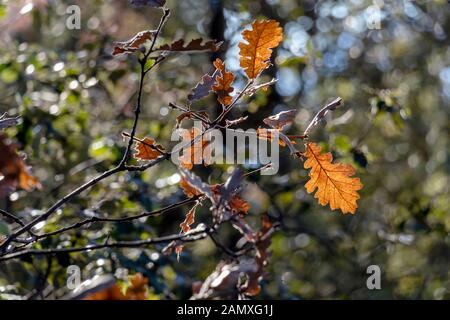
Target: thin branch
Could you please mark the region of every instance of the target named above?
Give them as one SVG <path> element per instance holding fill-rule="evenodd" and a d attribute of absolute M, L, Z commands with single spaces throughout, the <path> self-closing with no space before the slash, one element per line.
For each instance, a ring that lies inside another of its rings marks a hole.
<path fill-rule="evenodd" d="M 83 247 L 60 248 L 54 249 L 28 249 L 5 255 L 0 258 L 0 262 L 1 262 L 29 255 L 52 255 L 64 253 L 85 252 L 106 248 L 138 248 L 158 244 L 167 243 L 172 241 L 191 242 L 206 238 L 211 230 L 199 230 L 184 234 L 175 234 L 161 237 L 151 238 L 144 240 L 126 241 L 108 242 L 101 244 L 90 245 Z"/>
<path fill-rule="evenodd" d="M 153 216 L 157 216 L 181 206 L 192 202 L 197 200 L 198 196 L 193 198 L 189 198 L 162 208 L 149 212 L 144 212 L 140 214 L 121 218 L 112 218 L 92 217 L 62 228 L 52 232 L 47 233 L 40 235 L 36 235 L 36 240 L 38 240 L 63 233 L 73 229 L 78 229 L 85 225 L 97 222 L 109 222 L 116 223 L 129 222 L 145 217 Z"/>
<path fill-rule="evenodd" d="M 21 226 L 23 226 L 26 224 L 18 218 L 12 214 L 4 210 L 0 209 L 0 214 L 13 221 Z"/>
<path fill-rule="evenodd" d="M 246 93 L 247 89 L 252 85 L 254 81 L 250 79 L 244 88 L 237 96 L 233 102 L 226 108 L 225 108 L 222 112 L 212 123 L 213 126 L 220 123 L 225 117 L 232 109 L 235 105 Z"/>

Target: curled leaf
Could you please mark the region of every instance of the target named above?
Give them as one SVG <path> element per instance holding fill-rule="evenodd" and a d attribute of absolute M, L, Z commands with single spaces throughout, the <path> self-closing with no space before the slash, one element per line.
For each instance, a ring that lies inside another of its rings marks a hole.
<path fill-rule="evenodd" d="M 340 107 L 342 102 L 342 98 L 338 97 L 331 102 L 326 105 L 320 110 L 309 124 L 305 131 L 304 131 L 303 135 L 308 135 L 312 128 L 314 128 L 326 115 L 329 111 L 333 111 Z"/>
<path fill-rule="evenodd" d="M 157 51 L 166 51 L 177 52 L 198 51 L 209 51 L 216 52 L 221 46 L 222 42 L 217 42 L 214 40 L 210 40 L 203 42 L 204 41 L 201 37 L 197 39 L 193 39 L 188 43 L 186 45 L 184 39 L 177 40 L 171 44 L 165 44 L 154 50 Z"/>
<path fill-rule="evenodd" d="M 297 112 L 297 110 L 293 109 L 294 110 L 283 111 L 275 115 L 273 115 L 264 119 L 263 120 L 264 123 L 269 126 L 275 129 L 279 129 L 282 130 L 284 126 L 291 124 L 294 120 Z"/>
<path fill-rule="evenodd" d="M 283 31 L 278 22 L 274 20 L 263 20 L 261 21 L 253 21 L 251 30 L 244 30 L 242 33 L 244 39 L 247 43 L 243 42 L 239 43 L 240 53 L 240 65 L 244 70 L 249 79 L 254 79 L 264 70 L 269 67 L 271 54 L 273 48 L 277 47 L 283 38 Z"/>
<path fill-rule="evenodd" d="M 6 117 L 6 114 L 3 114 L 5 115 L 0 116 L 0 129 L 2 129 L 13 126 L 18 124 L 19 117 L 15 117 L 9 118 Z"/>
<path fill-rule="evenodd" d="M 258 90 L 262 89 L 263 91 L 267 91 L 269 87 L 277 82 L 277 79 L 273 78 L 271 81 L 263 83 L 257 85 L 253 85 L 248 88 L 245 93 L 249 96 L 253 96 Z"/>
<path fill-rule="evenodd" d="M 141 46 L 145 44 L 145 42 L 152 39 L 155 33 L 155 31 L 151 30 L 145 30 L 147 31 L 142 31 L 136 34 L 134 37 L 127 41 L 121 42 L 115 42 L 115 44 L 112 55 L 114 56 L 114 55 L 126 53 L 131 53 L 137 51 Z"/>
<path fill-rule="evenodd" d="M 220 72 L 220 76 L 217 77 L 214 86 L 212 87 L 213 91 L 217 94 L 219 103 L 223 106 L 227 106 L 232 102 L 232 98 L 230 94 L 234 89 L 232 86 L 234 79 L 233 73 L 226 71 L 225 66 L 221 59 L 217 58 L 214 63 L 214 65 L 219 72 Z"/>
<path fill-rule="evenodd" d="M 344 213 L 355 213 L 357 207 L 357 200 L 360 198 L 358 192 L 363 186 L 359 178 L 351 178 L 355 173 L 355 169 L 349 164 L 332 163 L 333 158 L 331 153 L 321 154 L 321 149 L 316 143 L 306 143 L 306 151 L 304 155 L 307 159 L 304 163 L 304 169 L 311 169 L 309 175 L 310 179 L 305 185 L 307 192 L 312 193 L 317 189 L 315 196 L 323 207 L 329 203 L 331 210 L 339 209 Z"/>
<path fill-rule="evenodd" d="M 219 72 L 217 69 L 212 75 L 205 74 L 202 78 L 202 79 L 196 86 L 188 96 L 188 101 L 192 103 L 194 101 L 199 100 L 209 95 L 209 94 L 212 90 L 212 86 L 215 84 L 217 76 L 218 76 Z"/>

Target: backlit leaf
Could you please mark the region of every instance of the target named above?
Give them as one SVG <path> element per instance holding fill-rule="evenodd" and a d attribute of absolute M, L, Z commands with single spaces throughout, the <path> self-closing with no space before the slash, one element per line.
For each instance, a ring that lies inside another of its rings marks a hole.
<path fill-rule="evenodd" d="M 247 43 L 243 42 L 239 43 L 240 53 L 240 65 L 244 70 L 249 79 L 254 79 L 264 70 L 269 67 L 271 54 L 273 48 L 277 47 L 283 38 L 283 31 L 278 22 L 274 20 L 264 20 L 253 22 L 251 30 L 244 30 L 242 33 L 244 39 Z"/>
<path fill-rule="evenodd" d="M 135 151 L 134 156 L 136 159 L 143 160 L 153 160 L 157 158 L 161 155 L 163 154 L 163 147 L 155 143 L 155 142 L 152 138 L 146 137 L 142 140 L 138 140 L 135 147 Z"/>
<path fill-rule="evenodd" d="M 293 109 L 294 110 L 283 111 L 275 115 L 273 115 L 267 118 L 263 119 L 263 122 L 267 125 L 275 129 L 283 129 L 284 126 L 287 125 L 291 124 L 294 120 L 297 112 L 297 110 Z"/>
<path fill-rule="evenodd" d="M 344 213 L 355 213 L 357 207 L 357 200 L 360 198 L 358 192 L 363 186 L 359 178 L 351 178 L 355 173 L 355 169 L 349 164 L 332 163 L 332 157 L 331 153 L 327 153 L 321 154 L 321 149 L 316 143 L 308 143 L 306 146 L 306 151 L 304 155 L 307 159 L 304 163 L 304 169 L 311 169 L 309 175 L 310 179 L 305 185 L 307 192 L 312 193 L 317 189 L 315 196 L 323 207 L 329 203 L 331 210 L 339 209 Z"/>
<path fill-rule="evenodd" d="M 234 79 L 233 73 L 226 71 L 224 63 L 218 57 L 213 64 L 220 73 L 220 76 L 217 77 L 214 86 L 212 87 L 213 91 L 217 94 L 219 103 L 223 106 L 227 106 L 232 102 L 232 98 L 230 94 L 234 89 L 232 86 Z"/>

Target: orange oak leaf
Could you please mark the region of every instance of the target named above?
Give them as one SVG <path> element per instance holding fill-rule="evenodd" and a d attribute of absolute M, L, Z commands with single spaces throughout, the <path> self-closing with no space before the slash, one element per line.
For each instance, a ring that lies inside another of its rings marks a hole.
<path fill-rule="evenodd" d="M 219 103 L 223 106 L 227 106 L 232 102 L 232 98 L 230 94 L 234 89 L 232 86 L 234 79 L 233 73 L 226 71 L 225 66 L 221 59 L 217 58 L 214 62 L 214 65 L 219 72 L 220 72 L 220 76 L 217 76 L 214 86 L 212 86 L 212 90 L 217 94 Z"/>
<path fill-rule="evenodd" d="M 186 215 L 185 220 L 180 224 L 181 232 L 185 234 L 189 232 L 191 229 L 190 225 L 191 226 L 195 221 L 195 215 L 198 204 L 195 204 L 189 211 Z M 177 256 L 177 260 L 179 260 L 179 257 L 184 247 L 183 245 L 177 245 L 175 249 L 175 252 Z"/>
<path fill-rule="evenodd" d="M 160 145 L 155 143 L 155 140 L 151 138 L 147 137 L 146 137 L 142 140 L 137 140 L 137 143 L 135 147 L 135 151 L 134 156 L 136 159 L 143 160 L 153 160 L 159 157 L 163 152 L 164 148 Z"/>
<path fill-rule="evenodd" d="M 127 41 L 121 42 L 115 42 L 115 44 L 112 55 L 116 55 L 126 53 L 130 53 L 136 51 L 143 45 L 144 45 L 147 40 L 152 40 L 154 33 L 155 35 L 155 31 L 151 30 L 145 30 L 147 31 L 142 31 L 138 33 L 132 38 Z"/>
<path fill-rule="evenodd" d="M 250 209 L 250 204 L 235 193 L 230 196 L 230 197 L 228 201 L 228 204 L 231 210 L 235 213 L 243 214 L 247 214 Z M 223 189 L 221 184 L 214 184 L 216 185 L 211 185 L 211 190 L 215 197 L 220 198 L 222 197 L 222 191 Z"/>
<path fill-rule="evenodd" d="M 194 205 L 194 207 L 192 207 L 186 215 L 185 219 L 180 225 L 180 227 L 183 233 L 186 233 L 190 231 L 191 229 L 190 225 L 191 226 L 194 223 L 195 219 L 195 214 L 197 205 Z"/>
<path fill-rule="evenodd" d="M 242 33 L 244 39 L 247 43 L 243 42 L 239 43 L 240 53 L 240 65 L 244 70 L 249 79 L 254 79 L 264 70 L 269 67 L 271 54 L 273 48 L 277 47 L 283 38 L 283 29 L 280 27 L 278 22 L 274 20 L 264 20 L 260 21 L 253 21 L 251 30 L 244 30 Z"/>
<path fill-rule="evenodd" d="M 247 214 L 250 209 L 250 204 L 239 196 L 237 195 L 235 195 L 230 198 L 229 203 L 230 207 L 234 212 L 243 214 Z"/>
<path fill-rule="evenodd" d="M 203 193 L 194 187 L 182 176 L 179 185 L 180 183 L 180 186 L 187 197 L 192 198 L 197 196 L 201 196 Z"/>
<path fill-rule="evenodd" d="M 355 213 L 357 207 L 357 201 L 360 197 L 357 191 L 364 187 L 359 178 L 351 177 L 355 174 L 355 170 L 350 164 L 332 163 L 333 158 L 331 153 L 327 153 L 321 154 L 321 149 L 316 143 L 307 143 L 304 155 L 307 159 L 304 163 L 304 169 L 311 169 L 309 173 L 310 180 L 305 185 L 307 192 L 312 193 L 317 189 L 315 196 L 323 207 L 329 203 L 331 210 L 339 209 L 344 213 Z"/>

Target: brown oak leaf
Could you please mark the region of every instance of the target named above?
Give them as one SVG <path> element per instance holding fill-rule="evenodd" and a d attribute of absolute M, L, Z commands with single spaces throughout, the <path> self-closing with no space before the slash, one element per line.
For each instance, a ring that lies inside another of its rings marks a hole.
<path fill-rule="evenodd" d="M 126 53 L 131 53 L 137 51 L 141 46 L 145 44 L 145 42 L 152 39 L 155 32 L 154 30 L 145 30 L 147 31 L 142 31 L 136 34 L 134 37 L 127 41 L 121 42 L 115 42 L 115 44 L 112 55 L 116 55 Z"/>

